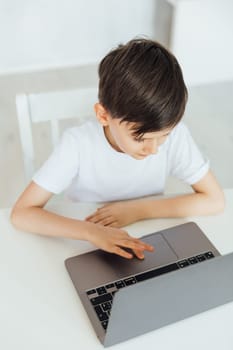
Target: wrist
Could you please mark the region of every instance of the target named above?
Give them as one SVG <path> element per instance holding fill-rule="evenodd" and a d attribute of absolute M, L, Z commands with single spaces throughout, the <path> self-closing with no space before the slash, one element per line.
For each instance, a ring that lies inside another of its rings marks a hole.
<path fill-rule="evenodd" d="M 132 207 L 135 217 L 135 221 L 143 220 L 148 218 L 148 204 L 146 200 L 137 200 L 133 202 L 133 207 Z"/>
<path fill-rule="evenodd" d="M 93 231 L 94 227 L 95 224 L 83 220 L 71 219 L 71 224 L 69 228 L 68 229 L 69 234 L 69 238 L 74 239 L 82 240 L 86 241 L 90 241 L 91 239 L 91 232 Z"/>
<path fill-rule="evenodd" d="M 93 231 L 95 230 L 96 226 L 97 225 L 91 222 L 85 221 L 81 222 L 83 223 L 83 230 L 84 240 L 91 242 L 93 238 Z"/>
<path fill-rule="evenodd" d="M 137 206 L 136 212 L 138 217 L 138 220 L 142 220 L 154 218 L 155 217 L 152 208 L 152 202 L 149 200 L 139 200 Z"/>

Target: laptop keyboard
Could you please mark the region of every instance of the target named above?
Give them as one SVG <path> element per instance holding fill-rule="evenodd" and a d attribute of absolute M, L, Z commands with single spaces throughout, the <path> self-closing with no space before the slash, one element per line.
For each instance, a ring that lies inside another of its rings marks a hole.
<path fill-rule="evenodd" d="M 86 291 L 86 293 L 91 302 L 100 321 L 102 325 L 105 330 L 107 329 L 108 322 L 111 310 L 113 298 L 116 291 L 120 289 L 128 286 L 151 278 L 156 277 L 165 273 L 173 271 L 201 262 L 205 261 L 214 257 L 214 254 L 210 251 L 185 259 L 179 261 L 165 266 L 134 275 L 124 279 L 118 280 L 108 284 Z"/>

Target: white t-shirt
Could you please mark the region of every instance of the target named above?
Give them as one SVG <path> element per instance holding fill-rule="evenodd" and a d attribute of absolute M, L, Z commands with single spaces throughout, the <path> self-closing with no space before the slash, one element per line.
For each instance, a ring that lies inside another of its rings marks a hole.
<path fill-rule="evenodd" d="M 43 188 L 50 192 L 58 194 L 64 191 L 69 198 L 75 201 L 100 202 L 115 201 L 135 198 L 163 193 L 167 176 L 172 175 L 191 185 L 196 183 L 207 173 L 209 166 L 208 162 L 202 156 L 191 136 L 186 126 L 181 122 L 174 128 L 164 143 L 160 146 L 157 154 L 151 155 L 141 160 L 137 160 L 126 154 L 116 151 L 109 143 L 106 138 L 102 127 L 97 120 L 91 120 L 80 126 L 68 129 L 64 133 L 62 139 L 49 158 L 34 176 L 33 181 Z"/>

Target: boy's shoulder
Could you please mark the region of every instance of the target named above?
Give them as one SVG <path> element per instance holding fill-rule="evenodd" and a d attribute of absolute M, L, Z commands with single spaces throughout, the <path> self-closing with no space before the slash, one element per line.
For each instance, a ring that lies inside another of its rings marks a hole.
<path fill-rule="evenodd" d="M 88 120 L 81 124 L 80 125 L 68 128 L 63 132 L 63 134 L 62 138 L 68 139 L 72 139 L 78 143 L 82 142 L 83 141 L 95 138 L 99 133 L 99 128 L 100 128 L 99 124 L 96 119 L 93 118 Z"/>
<path fill-rule="evenodd" d="M 188 130 L 187 126 L 186 125 L 183 121 L 180 121 L 173 129 L 171 133 L 171 137 L 172 135 L 173 137 L 178 135 L 179 133 L 180 135 L 187 132 Z"/>
<path fill-rule="evenodd" d="M 180 121 L 173 129 L 170 134 L 169 137 L 170 142 L 179 142 L 189 137 L 190 133 L 187 126 L 186 125 L 183 121 Z"/>
<path fill-rule="evenodd" d="M 175 151 L 178 149 L 185 147 L 192 142 L 192 138 L 188 128 L 187 128 L 186 124 L 182 121 L 180 121 L 172 130 L 164 144 L 162 146 L 164 150 L 170 153 Z"/>

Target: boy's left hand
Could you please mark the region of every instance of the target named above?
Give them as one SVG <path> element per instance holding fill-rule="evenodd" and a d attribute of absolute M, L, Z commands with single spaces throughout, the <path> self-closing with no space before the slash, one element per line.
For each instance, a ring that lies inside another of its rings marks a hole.
<path fill-rule="evenodd" d="M 101 224 L 105 226 L 118 227 L 122 227 L 134 222 L 140 220 L 139 213 L 139 206 L 137 201 L 124 201 L 120 202 L 116 202 L 104 205 L 103 207 L 99 208 L 92 214 L 88 216 L 85 220 L 95 223 Z"/>

